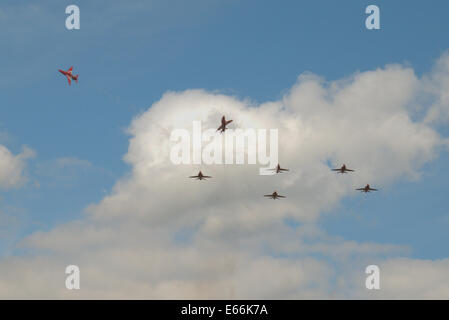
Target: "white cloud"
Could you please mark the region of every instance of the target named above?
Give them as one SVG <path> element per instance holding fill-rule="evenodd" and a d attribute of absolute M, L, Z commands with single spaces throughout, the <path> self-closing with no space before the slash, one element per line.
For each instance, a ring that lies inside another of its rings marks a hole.
<path fill-rule="evenodd" d="M 25 183 L 27 179 L 24 172 L 26 165 L 26 160 L 32 157 L 35 155 L 34 151 L 27 147 L 23 148 L 22 152 L 17 155 L 12 154 L 4 145 L 0 145 L 0 188 L 6 189 L 20 187 Z"/>
<path fill-rule="evenodd" d="M 432 107 L 428 110 L 425 121 L 429 123 L 435 122 L 438 123 L 447 122 L 449 119 L 449 93 L 447 89 L 449 86 L 449 51 L 446 51 L 437 62 L 432 73 L 428 76 L 424 78 L 423 85 L 423 90 L 428 94 L 427 99 L 433 102 Z"/>
<path fill-rule="evenodd" d="M 442 83 L 432 85 L 428 80 L 438 73 L 439 68 L 427 77 L 419 79 L 410 68 L 392 65 L 374 71 L 359 73 L 341 81 L 329 82 L 310 74 L 300 76 L 297 82 L 281 100 L 258 105 L 229 96 L 198 90 L 167 93 L 147 111 L 135 118 L 129 129 L 131 136 L 129 149 L 124 159 L 133 167 L 130 174 L 118 181 L 112 192 L 98 203 L 88 207 L 86 219 L 60 226 L 48 232 L 38 232 L 23 241 L 21 246 L 34 250 L 36 255 L 4 260 L 0 265 L 0 297 L 160 298 L 323 298 L 363 296 L 363 292 L 353 280 L 355 274 L 364 273 L 363 263 L 382 258 L 388 269 L 398 260 L 390 260 L 409 254 L 409 247 L 353 242 L 326 235 L 316 224 L 321 214 L 337 205 L 342 198 L 356 194 L 354 188 L 370 183 L 381 189 L 399 179 L 417 179 L 422 165 L 434 159 L 445 140 L 434 130 L 429 121 L 416 118 L 416 110 L 435 107 L 418 105 L 422 101 L 423 87 L 435 97 L 441 95 L 449 86 Z M 202 171 L 215 177 L 208 181 L 193 181 L 186 178 L 200 169 L 197 165 L 174 165 L 169 161 L 171 129 L 180 128 L 191 129 L 193 120 L 201 120 L 204 128 L 216 128 L 222 114 L 233 120 L 233 126 L 243 128 L 279 128 L 280 164 L 292 170 L 287 174 L 272 176 L 258 176 L 258 165 L 202 166 Z M 82 275 L 81 291 L 72 295 L 63 288 L 64 282 L 59 276 L 68 264 L 80 265 Z M 335 166 L 345 163 L 357 170 L 356 174 L 344 176 L 333 174 L 327 166 L 328 160 Z M 430 281 L 422 280 L 419 289 L 411 292 L 417 297 L 428 291 L 436 280 L 446 281 L 447 277 L 440 275 Z M 408 288 L 395 282 L 398 275 L 392 271 L 389 290 L 391 297 Z M 281 201 L 271 201 L 261 197 L 275 189 L 288 196 Z M 302 226 L 296 229 L 285 224 L 286 217 L 299 222 Z M 440 261 L 428 261 L 426 266 L 440 270 Z M 447 287 L 441 285 L 440 295 L 447 297 Z M 420 260 L 409 260 L 416 265 L 422 264 Z M 405 273 L 408 279 L 416 275 Z"/>

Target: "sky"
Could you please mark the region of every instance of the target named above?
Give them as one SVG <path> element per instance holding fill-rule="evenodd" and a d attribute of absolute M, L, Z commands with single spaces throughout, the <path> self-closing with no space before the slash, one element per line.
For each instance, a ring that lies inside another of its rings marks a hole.
<path fill-rule="evenodd" d="M 412 297 L 449 298 L 448 249 L 449 208 L 446 195 L 449 171 L 447 147 L 449 110 L 448 1 L 434 0 L 431 5 L 418 1 L 310 1 L 197 0 L 187 1 L 42 1 L 38 3 L 5 0 L 0 7 L 0 297 L 61 297 L 116 298 L 134 293 L 137 298 L 207 297 L 329 298 Z M 236 124 L 279 129 L 281 163 L 292 171 L 281 177 L 259 177 L 253 166 L 205 167 L 214 177 L 208 185 L 192 185 L 186 178 L 197 166 L 175 166 L 163 162 L 168 141 L 166 133 L 176 123 L 183 127 L 199 118 L 214 127 L 223 112 L 230 113 Z M 367 264 L 380 264 L 386 289 L 372 295 L 358 284 Z M 84 289 L 74 295 L 65 291 L 63 266 L 73 263 L 81 265 Z M 68 31 L 65 27 L 65 8 L 72 3 L 81 7 L 81 29 Z M 380 7 L 381 30 L 365 29 L 365 8 L 372 3 Z M 288 193 L 287 201 L 265 204 L 259 197 L 275 185 Z M 334 176 L 327 168 L 344 163 L 358 170 L 352 176 Z M 80 82 L 69 86 L 57 69 L 67 69 L 73 65 Z M 364 196 L 352 190 L 371 182 L 381 190 Z M 275 270 L 282 274 L 257 290 L 255 285 Z M 95 277 L 101 271 L 111 281 L 106 285 Z M 33 273 L 42 266 L 49 270 L 43 276 Z M 129 257 L 130 266 L 122 265 L 119 256 Z M 178 258 L 181 262 L 177 269 L 172 266 Z M 428 281 L 412 282 L 417 276 Z"/>

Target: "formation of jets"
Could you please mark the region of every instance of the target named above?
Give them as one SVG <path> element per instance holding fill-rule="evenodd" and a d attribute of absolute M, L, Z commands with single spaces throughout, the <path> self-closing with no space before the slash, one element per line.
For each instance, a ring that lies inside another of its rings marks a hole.
<path fill-rule="evenodd" d="M 221 124 L 216 131 L 220 131 L 220 133 L 224 133 L 227 128 L 226 126 L 234 120 L 226 120 L 225 115 L 221 119 Z M 355 170 L 349 168 L 344 164 L 339 168 L 331 169 L 332 171 L 343 174 L 350 172 L 355 172 Z M 286 196 L 280 195 L 275 191 L 271 194 L 267 194 L 262 196 L 275 200 L 282 198 L 286 198 Z M 197 175 L 188 177 L 197 180 L 204 180 L 208 178 L 213 178 L 210 176 L 204 175 L 200 170 Z M 371 188 L 369 184 L 361 188 L 355 189 L 364 193 L 368 193 L 372 191 L 378 191 L 378 189 Z M 268 170 L 274 171 L 277 174 L 289 171 L 289 169 L 283 168 L 279 164 L 274 168 Z"/>
<path fill-rule="evenodd" d="M 71 85 L 71 80 L 75 80 L 77 84 L 78 82 L 78 75 L 74 75 L 72 74 L 73 68 L 73 66 L 72 66 L 66 71 L 59 69 L 58 71 L 62 74 L 67 78 L 69 85 Z"/>
<path fill-rule="evenodd" d="M 333 169 L 330 170 L 343 174 L 349 172 L 353 172 L 356 170 L 348 169 L 345 164 L 343 164 L 341 168 Z M 372 191 L 378 191 L 378 189 L 371 188 L 369 184 L 368 183 L 365 187 L 359 188 L 355 190 L 360 191 L 364 193 L 368 193 Z"/>

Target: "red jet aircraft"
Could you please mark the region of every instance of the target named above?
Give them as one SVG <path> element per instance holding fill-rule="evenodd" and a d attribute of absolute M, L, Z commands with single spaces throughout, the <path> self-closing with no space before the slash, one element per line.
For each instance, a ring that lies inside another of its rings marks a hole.
<path fill-rule="evenodd" d="M 200 170 L 198 174 L 199 175 L 193 176 L 188 177 L 191 178 L 198 180 L 203 180 L 204 178 L 204 180 L 208 178 L 213 178 L 210 176 L 203 175 L 203 174 Z"/>
<path fill-rule="evenodd" d="M 71 85 L 71 81 L 72 79 L 76 81 L 77 84 L 78 82 L 78 75 L 74 75 L 72 74 L 73 66 L 68 70 L 66 71 L 59 69 L 59 72 L 66 76 L 68 81 L 69 85 Z"/>
<path fill-rule="evenodd" d="M 289 169 L 285 169 L 280 167 L 280 164 L 278 164 L 276 168 L 270 169 L 268 170 L 275 171 L 277 172 L 275 173 L 281 173 L 285 171 L 289 171 Z"/>
<path fill-rule="evenodd" d="M 355 189 L 362 192 L 367 193 L 371 191 L 379 191 L 376 189 L 371 188 L 369 184 L 368 184 L 363 188 L 361 188 Z"/>
<path fill-rule="evenodd" d="M 278 194 L 277 191 L 274 191 L 273 194 L 265 195 L 263 196 L 266 197 L 270 198 L 274 200 L 281 198 L 285 198 L 287 197 Z"/>
<path fill-rule="evenodd" d="M 335 171 L 342 174 L 349 172 L 354 172 L 354 170 L 350 169 L 347 168 L 345 164 L 342 164 L 344 165 L 340 168 L 336 169 L 332 169 L 332 171 Z"/>
<path fill-rule="evenodd" d="M 226 132 L 224 131 L 227 129 L 226 126 L 227 125 L 233 121 L 234 120 L 226 120 L 224 115 L 221 120 L 221 126 L 216 130 L 221 132 L 220 133 Z"/>

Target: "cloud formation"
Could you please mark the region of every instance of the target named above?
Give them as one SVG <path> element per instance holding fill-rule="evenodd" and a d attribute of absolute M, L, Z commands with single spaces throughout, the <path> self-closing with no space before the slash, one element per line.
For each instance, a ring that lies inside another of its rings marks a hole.
<path fill-rule="evenodd" d="M 449 56 L 444 54 L 430 75 L 419 78 L 411 68 L 393 65 L 330 82 L 313 74 L 303 74 L 282 99 L 261 104 L 222 94 L 198 90 L 167 93 L 146 111 L 135 118 L 129 128 L 130 144 L 124 159 L 131 167 L 130 173 L 118 181 L 109 195 L 86 209 L 86 217 L 45 232 L 38 232 L 23 240 L 19 246 L 32 251 L 33 255 L 7 258 L 0 262 L 0 297 L 41 298 L 59 297 L 68 298 L 321 298 L 370 297 L 363 287 L 364 267 L 377 261 L 385 271 L 384 288 L 375 296 L 393 298 L 401 296 L 448 298 L 447 277 L 442 271 L 447 261 L 404 260 L 410 249 L 402 246 L 354 242 L 328 235 L 321 230 L 317 222 L 320 215 L 333 208 L 344 198 L 354 195 L 354 188 L 369 183 L 383 188 L 398 180 L 418 179 L 421 166 L 435 159 L 447 141 L 432 127 L 431 114 L 443 112 L 448 105 L 444 95 L 448 92 Z M 277 128 L 279 132 L 279 157 L 281 164 L 291 170 L 287 175 L 258 176 L 258 165 L 175 165 L 170 162 L 170 131 L 181 128 L 191 130 L 192 121 L 201 120 L 204 128 L 216 128 L 222 115 L 234 120 L 233 126 L 240 128 Z M 77 264 L 81 270 L 81 290 L 74 293 L 64 289 L 64 269 L 68 264 Z M 329 165 L 338 166 L 345 163 L 358 173 L 343 177 L 330 172 Z M 280 201 L 265 200 L 261 196 L 276 189 L 288 197 Z M 186 178 L 200 170 L 215 177 L 208 181 L 192 181 Z M 405 264 L 416 265 L 415 271 L 400 272 Z M 440 289 L 430 295 L 431 289 L 438 281 Z M 433 271 L 433 278 L 417 275 Z"/>
<path fill-rule="evenodd" d="M 25 183 L 27 179 L 24 172 L 26 165 L 26 160 L 30 158 L 34 157 L 35 153 L 33 150 L 25 146 L 20 154 L 14 155 L 9 149 L 2 145 L 0 145 L 0 188 L 5 189 L 16 188 L 21 186 Z"/>

